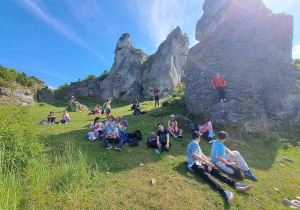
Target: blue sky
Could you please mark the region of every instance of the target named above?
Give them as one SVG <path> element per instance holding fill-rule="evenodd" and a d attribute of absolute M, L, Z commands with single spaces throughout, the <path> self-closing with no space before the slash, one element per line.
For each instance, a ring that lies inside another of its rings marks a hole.
<path fill-rule="evenodd" d="M 129 33 L 134 47 L 142 50 L 149 55 L 153 54 L 159 45 L 175 27 L 180 26 L 182 30 L 189 38 L 191 48 L 196 42 L 195 37 L 195 27 L 202 14 L 202 5 L 205 0 L 112 0 L 108 1 L 94 0 L 0 0 L 0 65 L 11 67 L 24 72 L 31 76 L 36 76 L 46 82 L 48 86 L 55 88 L 65 83 L 76 82 L 78 78 L 83 79 L 92 74 L 98 76 L 106 69 L 110 70 L 114 60 L 114 51 L 117 41 L 123 33 Z M 294 16 L 293 58 L 300 58 L 300 7 L 299 0 L 264 0 L 266 6 L 276 13 L 284 12 Z"/>

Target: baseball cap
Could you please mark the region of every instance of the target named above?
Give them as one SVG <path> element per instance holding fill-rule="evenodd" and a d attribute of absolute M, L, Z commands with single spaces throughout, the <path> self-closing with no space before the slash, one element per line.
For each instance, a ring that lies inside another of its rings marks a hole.
<path fill-rule="evenodd" d="M 175 117 L 174 113 L 173 115 L 172 113 L 170 117 Z"/>

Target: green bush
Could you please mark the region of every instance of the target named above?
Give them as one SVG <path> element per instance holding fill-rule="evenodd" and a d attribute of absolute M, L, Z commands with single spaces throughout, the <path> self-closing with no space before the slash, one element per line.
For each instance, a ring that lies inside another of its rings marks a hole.
<path fill-rule="evenodd" d="M 14 81 L 23 86 L 27 87 L 31 87 L 35 84 L 39 85 L 38 81 L 36 79 L 26 76 L 28 75 L 24 72 L 17 72 L 15 69 L 11 68 L 6 68 L 2 66 L 0 66 L 0 76 L 1 80 L 0 81 L 0 85 L 9 84 L 9 83 Z"/>
<path fill-rule="evenodd" d="M 107 69 L 105 69 L 103 73 L 97 78 L 101 81 L 102 81 L 108 77 L 109 73 Z"/>

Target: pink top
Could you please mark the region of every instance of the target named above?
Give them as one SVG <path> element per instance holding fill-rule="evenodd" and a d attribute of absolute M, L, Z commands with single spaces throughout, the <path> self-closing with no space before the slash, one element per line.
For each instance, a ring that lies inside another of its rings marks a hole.
<path fill-rule="evenodd" d="M 170 119 L 168 122 L 168 129 L 173 128 L 174 129 L 178 129 L 177 121 L 173 121 L 173 123 Z"/>
<path fill-rule="evenodd" d="M 204 125 L 203 126 L 199 125 L 198 128 L 199 128 L 199 132 L 203 133 L 201 132 L 206 131 L 213 131 L 212 126 L 212 124 L 210 120 L 209 122 L 208 122 Z"/>
<path fill-rule="evenodd" d="M 213 131 L 212 126 L 212 124 L 210 120 L 209 122 L 208 122 L 204 125 L 205 129 L 205 130 L 212 131 Z"/>

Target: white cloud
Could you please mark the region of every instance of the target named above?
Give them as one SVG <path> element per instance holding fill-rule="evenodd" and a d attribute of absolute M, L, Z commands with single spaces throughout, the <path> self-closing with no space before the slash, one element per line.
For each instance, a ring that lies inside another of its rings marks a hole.
<path fill-rule="evenodd" d="M 50 86 L 47 87 L 54 90 L 58 89 L 57 88 Z"/>
<path fill-rule="evenodd" d="M 52 27 L 54 29 L 77 44 L 81 46 L 101 59 L 107 62 L 105 58 L 98 52 L 89 45 L 73 31 L 71 27 L 63 23 L 51 15 L 47 13 L 46 8 L 42 3 L 41 1 L 20 0 L 12 0 L 15 2 L 20 5 L 21 4 L 22 5 L 28 10 L 42 20 Z"/>
<path fill-rule="evenodd" d="M 154 0 L 142 1 L 136 0 L 131 3 L 131 6 L 134 14 L 138 13 L 137 19 L 140 19 L 139 23 L 142 29 L 147 31 L 156 48 L 164 41 L 169 33 L 178 26 L 180 26 L 183 33 L 187 33 L 189 37 L 190 43 L 194 44 L 196 42 L 195 38 L 195 31 L 197 20 L 199 20 L 202 14 L 202 7 L 203 1 L 195 0 Z"/>
<path fill-rule="evenodd" d="M 293 59 L 300 59 L 300 44 L 297 45 L 292 48 L 292 55 Z"/>

